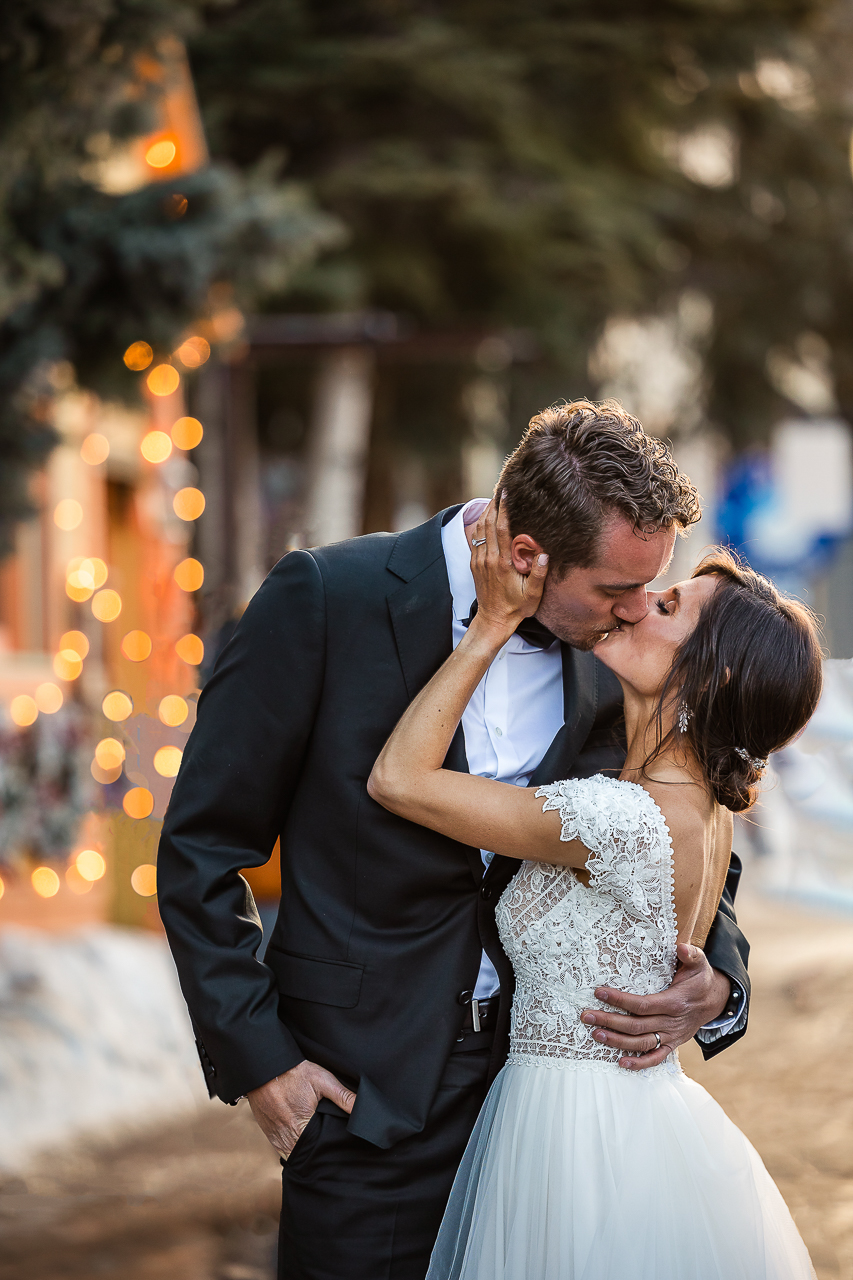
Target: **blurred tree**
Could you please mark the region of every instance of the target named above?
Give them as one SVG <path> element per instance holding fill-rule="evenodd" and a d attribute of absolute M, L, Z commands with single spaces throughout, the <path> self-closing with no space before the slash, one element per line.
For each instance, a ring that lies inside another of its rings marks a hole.
<path fill-rule="evenodd" d="M 848 159 L 851 105 L 844 81 L 851 51 L 850 4 L 832 0 L 572 0 L 254 0 L 202 2 L 203 24 L 190 37 L 191 62 L 213 152 L 246 168 L 268 154 L 287 154 L 290 169 L 352 232 L 348 244 L 305 269 L 293 283 L 289 303 L 320 308 L 369 304 L 410 312 L 426 326 L 523 324 L 535 330 L 553 362 L 574 379 L 586 379 L 586 356 L 606 316 L 667 306 L 688 287 L 712 299 L 716 320 L 709 349 L 710 414 L 739 443 L 761 436 L 793 393 L 798 363 L 834 358 L 842 407 L 853 418 L 851 182 Z"/>
<path fill-rule="evenodd" d="M 27 473 L 41 462 L 55 441 L 49 421 L 49 396 L 70 378 L 70 361 L 80 384 L 106 395 L 134 397 L 138 379 L 125 369 L 120 356 L 129 343 L 143 337 L 158 350 L 169 351 L 183 328 L 206 308 L 211 281 L 227 280 L 249 299 L 271 279 L 279 287 L 289 271 L 338 233 L 330 218 L 312 209 L 295 186 L 280 184 L 275 161 L 239 173 L 220 165 L 118 196 L 99 190 L 92 160 L 109 145 L 152 130 L 158 85 L 137 75 L 139 53 L 154 50 L 162 37 L 186 34 L 194 22 L 194 4 L 145 0 L 15 0 L 0 9 L 0 553 L 9 550 L 13 523 L 32 510 L 27 491 Z"/>

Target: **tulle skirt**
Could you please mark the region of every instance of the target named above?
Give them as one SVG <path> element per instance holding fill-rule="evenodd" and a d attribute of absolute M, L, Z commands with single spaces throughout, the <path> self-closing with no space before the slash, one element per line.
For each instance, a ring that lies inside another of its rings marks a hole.
<path fill-rule="evenodd" d="M 493 1083 L 461 1163 L 432 1256 L 427 1280 L 690 1280 L 814 1280 L 814 1270 L 787 1207 L 756 1151 L 708 1093 L 671 1063 L 636 1075 L 611 1064 L 544 1059 L 535 1062 L 510 1062 Z"/>

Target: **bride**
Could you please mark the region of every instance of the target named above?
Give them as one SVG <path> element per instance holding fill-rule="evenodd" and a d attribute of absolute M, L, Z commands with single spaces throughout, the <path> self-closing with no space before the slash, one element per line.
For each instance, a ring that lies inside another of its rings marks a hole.
<path fill-rule="evenodd" d="M 480 605 L 463 641 L 406 712 L 378 759 L 369 783 L 369 793 L 389 810 L 469 845 L 522 860 L 496 911 L 501 937 L 516 974 L 509 1059 L 490 1089 L 456 1177 L 426 1280 L 735 1280 L 800 1280 L 815 1274 L 787 1207 L 753 1147 L 700 1085 L 684 1076 L 675 1051 L 660 1065 L 645 1069 L 607 1045 L 607 1032 L 581 1023 L 581 1010 L 608 1007 L 594 993 L 609 985 L 642 994 L 664 990 L 690 946 L 702 947 L 723 889 L 731 848 L 732 814 L 750 807 L 768 753 L 784 746 L 810 719 L 821 689 L 821 658 L 816 626 L 809 612 L 722 550 L 703 560 L 690 580 L 654 595 L 646 618 L 614 629 L 596 646 L 595 655 L 617 675 L 624 691 L 628 754 L 622 774 L 561 781 L 534 791 L 443 769 L 443 760 L 469 697 L 522 618 L 536 612 L 548 568 L 542 555 L 526 579 L 513 568 L 507 518 L 492 502 L 481 520 L 471 561 Z"/>

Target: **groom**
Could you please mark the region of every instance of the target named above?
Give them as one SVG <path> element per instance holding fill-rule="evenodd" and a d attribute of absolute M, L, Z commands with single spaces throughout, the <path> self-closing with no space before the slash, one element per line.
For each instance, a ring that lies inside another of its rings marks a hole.
<path fill-rule="evenodd" d="M 513 976 L 495 927 L 494 906 L 518 865 L 396 818 L 368 798 L 365 781 L 397 718 L 463 636 L 475 599 L 468 554 L 482 501 L 446 510 L 418 528 L 290 554 L 275 567 L 254 597 L 206 687 L 165 821 L 158 862 L 160 909 L 193 1021 L 209 1090 L 228 1103 L 247 1095 L 256 1120 L 285 1161 L 278 1275 L 284 1280 L 422 1280 L 455 1171 L 489 1084 L 506 1058 Z M 604 632 L 647 613 L 646 585 L 667 568 L 677 533 L 699 518 L 697 495 L 668 452 L 617 405 L 581 401 L 548 409 L 534 418 L 499 480 L 516 546 L 523 556 L 548 551 L 551 564 L 540 611 L 506 644 L 471 701 L 447 757 L 449 767 L 530 786 L 622 766 L 619 684 L 589 651 Z M 652 1064 L 696 1033 L 707 1057 L 746 1031 L 746 947 L 731 906 L 740 865 L 733 854 L 729 885 L 705 949 L 656 997 L 607 996 L 631 1014 L 597 1014 L 589 1033 Z M 262 930 L 241 868 L 263 865 L 280 836 L 283 898 L 263 964 L 256 957 Z"/>

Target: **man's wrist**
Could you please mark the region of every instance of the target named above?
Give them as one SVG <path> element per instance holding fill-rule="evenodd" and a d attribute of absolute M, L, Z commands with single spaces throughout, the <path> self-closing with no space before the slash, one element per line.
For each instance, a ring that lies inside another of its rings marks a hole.
<path fill-rule="evenodd" d="M 728 1027 L 739 1019 L 743 1011 L 746 999 L 746 994 L 740 983 L 721 971 L 714 969 L 715 979 L 724 980 L 728 991 L 726 998 L 716 1016 L 707 1020 L 699 1031 L 710 1031 Z"/>

